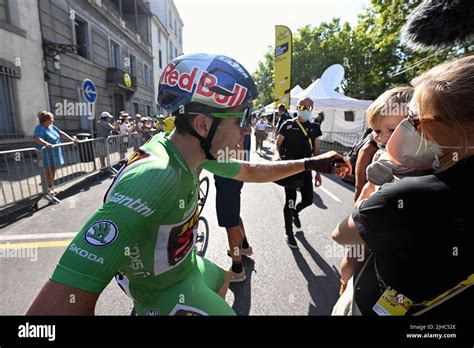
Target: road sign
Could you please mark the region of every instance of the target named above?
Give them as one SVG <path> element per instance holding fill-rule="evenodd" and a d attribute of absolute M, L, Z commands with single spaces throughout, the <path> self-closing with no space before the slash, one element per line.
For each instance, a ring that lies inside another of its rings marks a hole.
<path fill-rule="evenodd" d="M 93 81 L 89 79 L 85 79 L 82 84 L 82 92 L 84 97 L 87 102 L 91 103 L 95 103 L 95 102 L 97 98 L 97 90 L 96 86 Z"/>

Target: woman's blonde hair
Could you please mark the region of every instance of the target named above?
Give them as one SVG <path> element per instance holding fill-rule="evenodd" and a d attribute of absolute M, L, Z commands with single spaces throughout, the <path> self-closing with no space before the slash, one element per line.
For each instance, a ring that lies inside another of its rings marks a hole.
<path fill-rule="evenodd" d="M 37 116 L 40 124 L 49 120 L 52 118 L 53 118 L 53 114 L 51 112 L 45 111 L 40 111 Z"/>
<path fill-rule="evenodd" d="M 474 55 L 446 62 L 436 66 L 411 81 L 416 90 L 415 96 L 418 106 L 422 136 L 428 139 L 437 141 L 422 125 L 432 121 L 441 123 L 453 130 L 453 137 L 459 137 L 459 148 L 454 148 L 450 151 L 442 150 L 445 154 L 441 160 L 440 172 L 456 164 L 457 160 L 467 157 L 470 149 L 474 144 Z"/>
<path fill-rule="evenodd" d="M 377 98 L 369 107 L 366 112 L 368 124 L 372 129 L 379 129 L 382 117 L 391 116 L 401 116 L 405 117 L 408 116 L 408 104 L 413 96 L 414 89 L 412 86 L 404 85 L 397 86 L 386 91 Z"/>

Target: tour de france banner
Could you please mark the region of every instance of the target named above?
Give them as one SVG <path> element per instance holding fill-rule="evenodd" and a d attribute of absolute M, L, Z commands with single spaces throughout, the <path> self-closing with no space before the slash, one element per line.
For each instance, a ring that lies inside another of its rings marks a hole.
<path fill-rule="evenodd" d="M 291 31 L 288 27 L 280 25 L 275 25 L 275 66 L 274 64 L 275 71 L 274 83 L 275 87 L 275 106 L 281 103 L 285 105 L 288 109 L 290 104 L 291 71 L 292 59 L 292 35 Z"/>

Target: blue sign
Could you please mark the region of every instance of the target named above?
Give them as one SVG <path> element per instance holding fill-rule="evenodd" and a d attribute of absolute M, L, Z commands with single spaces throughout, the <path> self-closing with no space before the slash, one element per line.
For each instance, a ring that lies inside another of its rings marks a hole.
<path fill-rule="evenodd" d="M 97 90 L 96 86 L 93 82 L 93 81 L 89 79 L 85 79 L 82 84 L 82 92 L 84 97 L 86 101 L 90 103 L 94 103 L 97 99 Z"/>

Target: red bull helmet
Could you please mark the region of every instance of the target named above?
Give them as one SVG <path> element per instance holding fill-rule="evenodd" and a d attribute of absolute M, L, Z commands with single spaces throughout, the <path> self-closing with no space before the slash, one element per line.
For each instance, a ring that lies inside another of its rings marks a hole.
<path fill-rule="evenodd" d="M 252 112 L 251 101 L 257 97 L 258 93 L 254 80 L 245 68 L 232 58 L 222 55 L 198 54 L 190 54 L 175 58 L 165 69 L 160 79 L 157 102 L 168 112 L 180 117 L 201 113 L 208 115 L 214 119 L 207 138 L 200 137 L 186 121 L 186 131 L 199 139 L 208 159 L 214 159 L 209 152 L 214 134 L 221 119 L 232 118 L 241 118 L 241 128 L 249 127 Z"/>

